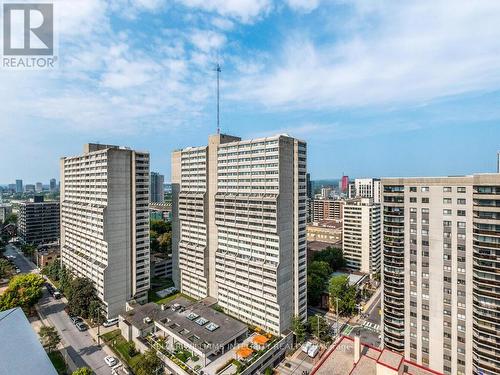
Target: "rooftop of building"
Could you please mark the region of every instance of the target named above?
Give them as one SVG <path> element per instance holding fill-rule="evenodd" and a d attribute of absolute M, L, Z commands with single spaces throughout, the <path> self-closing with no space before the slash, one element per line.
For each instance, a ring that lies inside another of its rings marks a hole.
<path fill-rule="evenodd" d="M 332 246 L 332 244 L 330 243 L 319 241 L 307 241 L 307 249 L 310 251 L 320 251 Z"/>
<path fill-rule="evenodd" d="M 44 375 L 57 375 L 57 372 L 39 341 L 29 322 L 21 308 L 16 308 L 0 312 L 0 351 L 0 374 L 33 375 L 31 374 Z"/>
<path fill-rule="evenodd" d="M 355 342 L 353 338 L 343 336 L 338 342 L 331 347 L 310 373 L 310 375 L 371 375 L 392 374 L 390 373 L 405 375 L 442 375 L 441 373 L 424 367 L 404 359 L 402 355 L 385 349 L 379 349 L 366 344 L 360 343 L 360 358 L 356 363 L 354 362 Z"/>
<path fill-rule="evenodd" d="M 367 274 L 357 271 L 347 272 L 349 271 L 337 271 L 333 273 L 332 272 L 331 277 L 342 276 L 347 276 L 348 278 L 349 285 L 357 285 L 361 283 L 367 276 Z"/>
<path fill-rule="evenodd" d="M 316 222 L 315 221 L 312 225 L 308 225 L 307 227 L 316 228 L 322 228 L 337 229 L 341 229 L 342 227 L 342 220 L 321 220 Z"/>
<path fill-rule="evenodd" d="M 206 299 L 194 302 L 184 297 L 178 297 L 170 302 L 166 305 L 161 306 L 155 303 L 150 303 L 137 307 L 130 311 L 121 314 L 124 319 L 134 326 L 142 330 L 150 326 L 153 321 L 159 324 L 167 330 L 192 342 L 197 348 L 203 352 L 208 352 L 212 351 L 214 347 L 219 347 L 225 345 L 228 338 L 236 336 L 245 333 L 248 329 L 247 325 L 227 315 L 212 308 L 215 301 L 210 299 Z"/>

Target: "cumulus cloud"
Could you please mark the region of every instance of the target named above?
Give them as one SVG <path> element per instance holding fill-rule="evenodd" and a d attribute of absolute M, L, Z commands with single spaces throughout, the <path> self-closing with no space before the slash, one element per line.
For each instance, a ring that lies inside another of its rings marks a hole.
<path fill-rule="evenodd" d="M 500 3 L 491 1 L 481 2 L 470 2 L 466 0 L 420 0 L 409 2 L 384 2 L 379 6 L 366 7 L 363 2 L 353 2 L 352 13 L 347 16 L 367 21 L 365 27 L 346 37 L 316 40 L 312 34 L 289 37 L 274 63 L 267 66 L 267 74 L 247 75 L 240 79 L 233 92 L 233 98 L 245 101 L 257 101 L 271 107 L 314 109 L 425 101 L 447 96 L 497 88 L 500 84 L 500 12 Z"/>
<path fill-rule="evenodd" d="M 268 13 L 272 7 L 272 0 L 176 0 L 180 3 L 190 8 L 200 9 L 209 12 L 217 13 L 222 16 L 228 16 L 244 23 L 248 23 L 253 21 L 263 15 Z"/>

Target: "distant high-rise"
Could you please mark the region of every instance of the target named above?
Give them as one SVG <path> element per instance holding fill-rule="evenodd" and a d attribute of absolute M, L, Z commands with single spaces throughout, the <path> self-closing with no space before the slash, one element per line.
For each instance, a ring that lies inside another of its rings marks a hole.
<path fill-rule="evenodd" d="M 214 297 L 225 311 L 240 319 L 274 333 L 282 333 L 291 328 L 292 319 L 295 315 L 305 320 L 307 313 L 306 232 L 306 143 L 284 135 L 266 138 L 246 140 L 227 135 L 217 134 L 209 138 L 208 146 L 187 148 L 173 153 L 172 162 L 174 278 L 181 291 L 196 298 Z"/>
<path fill-rule="evenodd" d="M 150 202 L 155 203 L 163 203 L 164 201 L 164 176 L 156 172 L 151 172 L 150 181 Z"/>
<path fill-rule="evenodd" d="M 340 199 L 313 199 L 311 201 L 312 221 L 315 222 L 326 220 L 341 220 L 343 212 L 342 207 L 345 201 Z"/>
<path fill-rule="evenodd" d="M 349 268 L 370 274 L 376 273 L 380 271 L 381 256 L 381 222 L 380 205 L 373 203 L 373 199 L 369 198 L 354 198 L 356 199 L 347 200 L 343 206 L 343 221 L 342 240 L 344 257 Z"/>
<path fill-rule="evenodd" d="M 17 180 L 16 181 L 16 188 L 15 192 L 18 193 L 22 193 L 23 191 L 23 180 L 19 179 Z"/>
<path fill-rule="evenodd" d="M 373 198 L 373 203 L 380 204 L 380 179 L 368 178 L 356 178 L 354 181 L 354 186 L 353 191 L 354 193 L 352 198 L 356 197 L 369 198 Z"/>
<path fill-rule="evenodd" d="M 35 186 L 35 192 L 42 192 L 43 190 L 43 184 L 41 182 L 37 182 Z"/>
<path fill-rule="evenodd" d="M 405 353 L 405 357 L 444 373 L 456 375 L 489 375 L 500 374 L 500 287 L 500 174 L 480 174 L 471 176 L 432 178 L 382 179 L 383 215 L 383 285 L 382 290 L 383 322 L 383 339 L 385 347 Z"/>
<path fill-rule="evenodd" d="M 59 201 L 44 201 L 43 197 L 35 197 L 33 201 L 23 202 L 19 203 L 18 235 L 23 243 L 32 244 L 37 244 L 53 242 L 59 240 L 60 228 L 60 206 Z"/>
<path fill-rule="evenodd" d="M 49 188 L 51 192 L 55 192 L 57 190 L 57 186 L 56 179 L 52 178 L 50 181 Z"/>
<path fill-rule="evenodd" d="M 347 193 L 349 184 L 349 177 L 344 175 L 343 177 L 342 175 L 340 187 L 341 189 L 341 193 Z"/>
<path fill-rule="evenodd" d="M 26 184 L 24 188 L 24 191 L 27 192 L 33 192 L 33 194 L 36 190 L 36 188 L 34 184 Z"/>
<path fill-rule="evenodd" d="M 497 153 L 497 173 L 500 173 L 500 151 L 498 152 Z"/>
<path fill-rule="evenodd" d="M 306 185 L 307 193 L 306 191 L 307 198 L 312 199 L 313 197 L 312 183 L 310 177 L 310 173 L 307 173 L 306 176 Z"/>
<path fill-rule="evenodd" d="M 147 293 L 150 283 L 149 194 L 149 154 L 117 146 L 94 144 L 86 144 L 83 155 L 61 158 L 61 187 L 60 191 L 61 211 L 61 254 L 62 262 L 74 275 L 91 279 L 108 317 L 115 317 L 124 310 L 127 301 L 134 300 L 141 303 L 147 301 Z"/>

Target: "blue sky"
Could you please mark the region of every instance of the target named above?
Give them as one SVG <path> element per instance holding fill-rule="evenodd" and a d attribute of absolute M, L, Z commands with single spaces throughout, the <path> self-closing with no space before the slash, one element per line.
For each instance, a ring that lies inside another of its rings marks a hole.
<path fill-rule="evenodd" d="M 307 140 L 309 148 L 309 169 L 313 179 L 340 177 L 343 172 L 351 176 L 400 176 L 461 174 L 494 171 L 496 154 L 500 146 L 500 2 L 494 0 L 477 2 L 465 0 L 372 1 L 352 0 L 55 0 L 56 30 L 59 41 L 59 67 L 52 71 L 0 71 L 0 128 L 2 151 L 0 162 L 0 183 L 12 183 L 17 177 L 32 182 L 58 177 L 59 157 L 80 153 L 84 143 L 96 141 L 134 147 L 151 153 L 151 168 L 170 177 L 170 152 L 175 149 L 205 143 L 208 135 L 215 132 L 215 62 L 219 59 L 223 68 L 221 90 L 222 131 L 246 138 L 285 133 Z"/>

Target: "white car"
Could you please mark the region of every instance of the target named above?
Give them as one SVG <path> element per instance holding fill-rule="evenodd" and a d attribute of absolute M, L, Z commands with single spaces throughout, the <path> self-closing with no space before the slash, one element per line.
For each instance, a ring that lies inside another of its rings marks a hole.
<path fill-rule="evenodd" d="M 117 359 L 111 356 L 106 356 L 104 359 L 104 360 L 108 366 L 112 367 L 114 366 L 118 363 Z"/>

